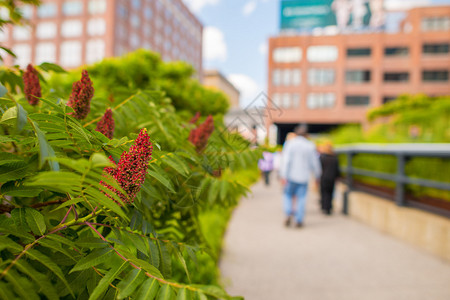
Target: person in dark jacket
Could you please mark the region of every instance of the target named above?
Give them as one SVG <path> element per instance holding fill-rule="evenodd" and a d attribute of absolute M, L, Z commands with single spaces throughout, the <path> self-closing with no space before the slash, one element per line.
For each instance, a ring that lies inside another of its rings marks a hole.
<path fill-rule="evenodd" d="M 322 146 L 320 157 L 320 161 L 322 169 L 322 174 L 320 178 L 320 187 L 321 207 L 324 214 L 330 215 L 332 211 L 332 203 L 333 195 L 335 184 L 336 178 L 340 177 L 340 173 L 338 159 L 333 150 L 331 143 L 327 143 Z"/>

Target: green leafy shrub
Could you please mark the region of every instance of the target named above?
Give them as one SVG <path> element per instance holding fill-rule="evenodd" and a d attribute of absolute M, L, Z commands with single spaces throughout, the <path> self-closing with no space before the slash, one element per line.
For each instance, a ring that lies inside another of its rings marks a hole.
<path fill-rule="evenodd" d="M 205 237 L 202 217 L 219 210 L 230 210 L 247 191 L 250 183 L 235 175 L 247 168 L 255 168 L 259 150 L 251 150 L 247 141 L 227 131 L 218 117 L 214 119 L 214 130 L 200 152 L 187 138 L 197 125 L 185 122 L 165 93 L 153 85 L 150 77 L 141 81 L 150 83 L 126 91 L 125 85 L 110 90 L 105 83 L 96 84 L 96 77 L 92 76 L 95 94 L 91 101 L 90 112 L 84 120 L 73 118 L 73 108 L 67 106 L 71 85 L 59 84 L 60 77 L 42 82 L 43 92 L 37 105 L 31 106 L 24 95 L 16 90 L 0 86 L 0 186 L 0 298 L 47 299 L 110 299 L 115 298 L 152 299 L 156 297 L 167 299 L 182 299 L 231 298 L 218 285 L 217 277 L 191 275 L 192 267 L 201 253 L 210 253 L 213 258 L 212 264 L 217 271 L 217 241 L 211 242 Z M 143 182 L 135 181 L 140 187 L 134 198 L 128 186 L 115 180 L 114 169 L 135 145 L 139 131 L 149 135 L 153 150 Z M 115 122 L 112 140 L 97 130 L 97 124 L 102 118 L 107 107 L 111 108 L 112 117 Z M 66 76 L 78 81 L 81 73 L 74 71 Z M 88 70 L 107 68 L 100 63 Z M 108 94 L 117 91 L 112 103 Z M 47 64 L 36 67 L 41 73 Z M 119 79 L 116 74 L 111 73 L 114 82 Z M 133 77 L 127 77 L 126 82 L 134 82 Z M 127 68 L 127 63 L 121 63 L 121 68 Z M 110 82 L 105 73 L 104 82 Z M 225 222 L 218 223 L 222 229 Z M 184 275 L 179 275 L 180 267 Z M 222 235 L 223 229 L 216 233 Z"/>

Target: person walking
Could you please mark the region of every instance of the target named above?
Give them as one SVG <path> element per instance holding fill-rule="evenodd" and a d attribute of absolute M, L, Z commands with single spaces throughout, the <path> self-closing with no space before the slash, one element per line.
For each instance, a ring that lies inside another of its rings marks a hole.
<path fill-rule="evenodd" d="M 322 170 L 322 174 L 320 178 L 320 187 L 321 207 L 324 214 L 330 215 L 332 211 L 332 205 L 333 195 L 335 184 L 336 179 L 340 176 L 340 172 L 338 159 L 333 150 L 332 144 L 328 142 L 324 144 L 321 148 L 320 161 Z"/>
<path fill-rule="evenodd" d="M 287 217 L 285 223 L 286 227 L 290 225 L 292 216 L 296 217 L 295 218 L 297 228 L 303 226 L 304 213 L 308 183 L 312 172 L 317 180 L 321 177 L 321 167 L 314 143 L 306 139 L 307 129 L 306 125 L 300 125 L 295 128 L 296 137 L 286 142 L 282 152 L 283 158 L 280 173 L 282 185 L 284 186 L 283 199 L 285 213 Z M 296 196 L 297 202 L 296 212 L 294 212 L 292 203 L 293 196 Z"/>
<path fill-rule="evenodd" d="M 262 173 L 263 173 L 265 181 L 265 185 L 268 186 L 270 185 L 270 174 L 273 169 L 274 166 L 273 161 L 273 154 L 270 152 L 266 151 L 262 152 L 263 158 L 258 161 L 258 166 Z"/>

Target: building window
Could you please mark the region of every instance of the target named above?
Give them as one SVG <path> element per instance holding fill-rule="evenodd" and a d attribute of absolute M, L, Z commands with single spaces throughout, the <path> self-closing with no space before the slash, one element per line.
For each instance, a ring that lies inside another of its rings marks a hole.
<path fill-rule="evenodd" d="M 449 43 L 438 43 L 434 44 L 425 44 L 423 45 L 422 50 L 423 54 L 448 54 L 449 52 Z"/>
<path fill-rule="evenodd" d="M 144 12 L 144 17 L 146 20 L 150 20 L 152 17 L 153 13 L 151 8 L 149 7 L 145 7 Z"/>
<path fill-rule="evenodd" d="M 62 23 L 61 30 L 61 35 L 64 37 L 76 37 L 81 36 L 82 32 L 82 25 L 81 21 L 77 20 L 67 20 Z"/>
<path fill-rule="evenodd" d="M 383 104 L 393 101 L 398 98 L 396 97 L 398 96 L 384 96 L 383 99 Z"/>
<path fill-rule="evenodd" d="M 31 61 L 31 49 L 29 45 L 23 44 L 18 44 L 13 47 L 13 49 L 12 49 L 16 56 L 15 63 L 21 67 L 24 67 L 28 65 Z"/>
<path fill-rule="evenodd" d="M 301 70 L 299 69 L 294 69 L 291 71 L 292 79 L 292 84 L 293 86 L 297 86 L 300 85 L 301 81 Z"/>
<path fill-rule="evenodd" d="M 53 38 L 56 36 L 57 32 L 57 27 L 55 23 L 51 22 L 42 22 L 37 25 L 36 34 L 39 39 L 48 39 Z"/>
<path fill-rule="evenodd" d="M 285 108 L 289 108 L 291 105 L 291 97 L 289 93 L 284 93 L 282 97 L 282 106 Z"/>
<path fill-rule="evenodd" d="M 105 34 L 106 30 L 106 24 L 104 19 L 100 18 L 95 18 L 97 19 L 91 19 L 88 21 L 87 30 L 88 34 L 91 36 L 100 36 Z"/>
<path fill-rule="evenodd" d="M 83 8 L 83 3 L 80 1 L 66 1 L 63 3 L 62 10 L 64 15 L 67 16 L 77 16 L 82 14 Z"/>
<path fill-rule="evenodd" d="M 118 18 L 127 19 L 128 17 L 129 12 L 127 7 L 123 4 L 121 4 L 119 3 L 116 9 L 117 11 L 117 15 L 120 17 Z"/>
<path fill-rule="evenodd" d="M 54 43 L 38 43 L 36 47 L 36 52 L 35 63 L 38 64 L 45 62 L 55 63 L 56 48 Z"/>
<path fill-rule="evenodd" d="M 434 70 L 432 71 L 423 71 L 422 74 L 422 80 L 426 82 L 445 82 L 449 80 L 449 71 L 447 70 Z"/>
<path fill-rule="evenodd" d="M 4 29 L 3 27 L 1 31 L 0 29 L 0 42 L 5 42 L 9 39 L 8 38 L 9 33 L 8 28 L 4 27 Z"/>
<path fill-rule="evenodd" d="M 384 81 L 387 82 L 405 82 L 409 81 L 409 73 L 407 72 L 388 72 L 384 73 Z"/>
<path fill-rule="evenodd" d="M 140 39 L 138 35 L 135 33 L 134 33 L 130 35 L 129 43 L 132 49 L 134 49 L 138 48 L 140 43 Z"/>
<path fill-rule="evenodd" d="M 145 37 L 150 37 L 151 35 L 151 27 L 147 25 L 148 26 L 143 26 L 143 33 Z"/>
<path fill-rule="evenodd" d="M 106 0 L 90 0 L 88 5 L 88 9 L 89 13 L 94 15 L 97 14 L 101 14 L 105 13 L 106 9 Z"/>
<path fill-rule="evenodd" d="M 140 20 L 139 16 L 138 16 L 134 14 L 131 17 L 130 21 L 131 25 L 135 28 L 138 28 L 140 25 Z"/>
<path fill-rule="evenodd" d="M 313 86 L 316 85 L 330 85 L 334 83 L 335 79 L 335 71 L 332 69 L 310 69 L 308 72 L 308 84 Z"/>
<path fill-rule="evenodd" d="M 371 71 L 367 70 L 348 70 L 350 71 L 346 71 L 346 82 L 349 83 L 361 83 L 370 82 L 371 78 Z"/>
<path fill-rule="evenodd" d="M 279 86 L 281 83 L 281 70 L 279 69 L 274 69 L 272 72 L 272 82 L 274 86 Z"/>
<path fill-rule="evenodd" d="M 446 31 L 450 30 L 450 16 L 444 16 L 442 17 L 427 17 L 422 19 L 421 26 L 422 31 L 438 31 L 443 30 L 441 31 Z"/>
<path fill-rule="evenodd" d="M 48 18 L 55 17 L 57 14 L 57 6 L 55 2 L 45 2 L 47 3 L 42 3 L 37 9 L 37 13 L 39 18 Z"/>
<path fill-rule="evenodd" d="M 408 56 L 409 54 L 409 48 L 407 47 L 386 47 L 384 51 L 385 56 Z"/>
<path fill-rule="evenodd" d="M 66 41 L 62 43 L 61 44 L 61 55 L 60 60 L 62 65 L 68 67 L 75 67 L 80 65 L 81 63 L 81 54 L 82 50 L 81 43 L 76 41 Z"/>
<path fill-rule="evenodd" d="M 272 100 L 273 104 L 278 108 L 281 107 L 281 99 L 280 94 L 276 93 L 274 95 L 273 93 Z"/>
<path fill-rule="evenodd" d="M 335 94 L 333 93 L 310 93 L 309 95 L 308 93 L 307 103 L 307 107 L 310 109 L 333 108 L 335 104 Z"/>
<path fill-rule="evenodd" d="M 282 72 L 282 84 L 285 86 L 289 86 L 291 83 L 291 73 L 290 69 L 283 69 Z"/>
<path fill-rule="evenodd" d="M 366 106 L 370 104 L 370 97 L 368 96 L 346 96 L 345 99 L 345 104 L 348 106 Z"/>
<path fill-rule="evenodd" d="M 273 61 L 277 63 L 292 63 L 301 61 L 302 55 L 302 53 L 301 48 L 297 47 L 281 47 L 279 48 L 275 48 L 273 52 Z"/>
<path fill-rule="evenodd" d="M 31 29 L 28 27 L 21 27 L 17 26 L 13 28 L 13 39 L 17 41 L 22 41 L 29 40 L 31 37 Z"/>
<path fill-rule="evenodd" d="M 89 40 L 86 45 L 86 62 L 89 63 L 93 63 L 99 61 L 103 59 L 105 55 L 105 43 L 103 40 L 97 39 L 95 40 Z"/>
<path fill-rule="evenodd" d="M 133 9 L 138 10 L 141 8 L 141 0 L 132 0 L 131 3 L 132 1 L 132 5 Z"/>
<path fill-rule="evenodd" d="M 292 93 L 292 107 L 294 108 L 298 108 L 300 105 L 300 95 L 298 93 L 294 93 L 293 95 Z"/>
<path fill-rule="evenodd" d="M 307 52 L 307 58 L 309 62 L 333 62 L 337 60 L 338 56 L 338 48 L 335 46 L 309 46 Z"/>
<path fill-rule="evenodd" d="M 371 56 L 371 48 L 351 48 L 347 49 L 347 57 L 362 57 Z"/>
<path fill-rule="evenodd" d="M 25 5 L 20 8 L 20 10 L 22 15 L 24 19 L 30 20 L 33 14 L 33 7 L 29 5 Z"/>

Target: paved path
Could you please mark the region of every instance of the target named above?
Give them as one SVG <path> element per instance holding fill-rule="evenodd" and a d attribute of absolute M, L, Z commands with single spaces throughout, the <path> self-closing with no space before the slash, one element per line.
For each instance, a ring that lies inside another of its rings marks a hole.
<path fill-rule="evenodd" d="M 384 234 L 366 225 L 338 214 L 329 217 L 321 215 L 317 203 L 317 195 L 310 193 L 304 228 L 287 228 L 283 226 L 284 217 L 281 207 L 281 188 L 276 182 L 270 187 L 266 187 L 259 183 L 253 187 L 253 195 L 243 199 L 233 215 L 225 239 L 221 268 L 225 287 L 230 294 L 244 296 L 246 300 L 277 300 L 281 299 L 322 300 L 372 300 L 441 300 L 450 300 L 450 264 L 426 253 L 406 243 Z"/>

